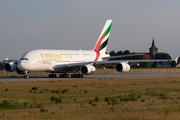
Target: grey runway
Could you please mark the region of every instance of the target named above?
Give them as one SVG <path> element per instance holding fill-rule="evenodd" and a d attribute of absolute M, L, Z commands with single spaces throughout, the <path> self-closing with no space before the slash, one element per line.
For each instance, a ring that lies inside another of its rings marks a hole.
<path fill-rule="evenodd" d="M 120 74 L 104 75 L 84 75 L 84 78 L 57 78 L 59 77 L 55 78 L 49 78 L 45 76 L 40 76 L 38 77 L 32 76 L 31 75 L 29 79 L 25 79 L 22 77 L 0 77 L 0 82 L 2 83 L 19 82 L 28 82 L 33 81 L 31 82 L 36 81 L 51 81 L 68 80 L 78 80 L 76 79 L 80 80 L 83 79 L 83 80 L 85 79 L 90 80 L 88 79 L 93 79 L 97 80 L 102 79 L 107 80 L 107 79 L 111 80 L 116 79 L 130 79 L 147 78 L 151 78 L 168 77 L 176 77 L 180 76 L 180 73 L 153 73 L 155 74 L 150 73 L 148 74 Z"/>

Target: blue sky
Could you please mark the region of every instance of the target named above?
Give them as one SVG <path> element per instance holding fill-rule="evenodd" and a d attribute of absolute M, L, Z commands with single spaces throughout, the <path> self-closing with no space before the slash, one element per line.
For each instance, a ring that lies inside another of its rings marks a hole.
<path fill-rule="evenodd" d="M 77 49 L 92 50 L 107 19 L 113 19 L 112 28 L 107 50 L 108 53 L 113 50 L 116 52 L 122 50 L 129 50 L 132 52 L 149 52 L 149 47 L 151 47 L 152 39 L 154 35 L 155 45 L 159 48 L 159 52 L 165 52 L 170 54 L 173 59 L 180 56 L 179 40 L 180 38 L 180 0 L 89 0 L 73 0 L 69 1 L 57 0 L 2 0 L 0 4 L 0 61 L 7 58 L 14 59 L 19 59 L 26 52 L 33 49 Z"/>

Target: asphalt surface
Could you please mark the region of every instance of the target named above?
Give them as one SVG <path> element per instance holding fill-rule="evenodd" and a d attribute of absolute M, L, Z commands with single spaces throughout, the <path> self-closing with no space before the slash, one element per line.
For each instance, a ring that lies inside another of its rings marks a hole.
<path fill-rule="evenodd" d="M 59 77 L 55 78 L 49 78 L 45 76 L 40 76 L 38 77 L 32 76 L 31 75 L 29 79 L 25 79 L 22 77 L 0 77 L 0 82 L 3 83 L 17 82 L 21 82 L 38 81 L 51 81 L 68 80 L 75 80 L 80 79 L 78 80 L 85 79 L 89 80 L 92 79 L 98 79 L 96 80 L 102 79 L 106 80 L 121 79 L 130 79 L 147 78 L 151 78 L 168 77 L 176 77 L 180 76 L 180 73 L 157 73 L 153 74 L 149 73 L 150 74 L 121 74 L 105 75 L 84 75 L 84 78 L 57 78 Z"/>

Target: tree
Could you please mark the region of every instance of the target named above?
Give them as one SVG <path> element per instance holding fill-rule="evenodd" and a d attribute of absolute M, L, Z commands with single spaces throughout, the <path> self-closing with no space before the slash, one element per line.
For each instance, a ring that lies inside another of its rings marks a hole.
<path fill-rule="evenodd" d="M 171 67 L 176 67 L 176 62 L 174 61 L 171 62 Z"/>
<path fill-rule="evenodd" d="M 171 59 L 171 56 L 167 53 L 160 53 L 156 54 L 156 55 L 154 59 Z M 157 67 L 157 62 L 154 62 L 152 65 L 152 67 Z"/>
<path fill-rule="evenodd" d="M 109 56 L 115 56 L 116 55 L 115 51 L 111 51 L 109 54 L 111 55 Z"/>
<path fill-rule="evenodd" d="M 150 66 L 153 67 L 157 67 L 157 62 L 155 62 Z"/>
<path fill-rule="evenodd" d="M 115 55 L 115 56 L 119 56 L 123 55 L 123 51 L 118 51 Z M 113 60 L 122 60 L 124 58 L 113 58 L 115 59 L 110 59 Z M 112 54 L 114 54 L 113 52 Z"/>
<path fill-rule="evenodd" d="M 123 53 L 123 55 L 128 55 L 132 53 L 128 50 L 125 50 Z M 125 60 L 130 60 L 132 58 L 130 57 L 125 57 L 121 59 Z"/>
<path fill-rule="evenodd" d="M 132 53 L 129 51 L 129 50 L 125 50 L 123 53 L 123 55 L 128 55 Z"/>
<path fill-rule="evenodd" d="M 117 56 L 122 55 L 123 55 L 123 51 L 118 51 L 116 54 Z"/>
<path fill-rule="evenodd" d="M 149 62 L 140 62 L 139 65 L 140 63 L 140 67 L 145 68 L 150 68 L 151 66 Z"/>
<path fill-rule="evenodd" d="M 151 67 L 150 63 L 148 62 L 141 62 L 139 63 L 140 67 L 144 68 L 148 68 Z M 145 60 L 146 58 L 142 55 L 138 55 L 140 56 L 135 56 L 136 58 L 136 60 Z"/>
<path fill-rule="evenodd" d="M 143 56 L 145 55 L 139 55 L 135 56 L 132 56 L 131 59 L 134 60 L 143 60 L 147 59 Z"/>
<path fill-rule="evenodd" d="M 155 59 L 171 59 L 171 56 L 167 53 L 158 53 L 157 55 L 156 53 Z"/>

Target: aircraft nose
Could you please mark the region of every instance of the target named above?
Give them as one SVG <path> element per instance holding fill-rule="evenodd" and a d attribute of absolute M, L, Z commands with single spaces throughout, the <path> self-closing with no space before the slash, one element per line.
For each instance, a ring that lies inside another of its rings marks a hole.
<path fill-rule="evenodd" d="M 17 65 L 18 69 L 22 70 L 23 71 L 27 70 L 29 65 L 29 63 L 25 63 L 24 61 L 20 60 Z"/>

